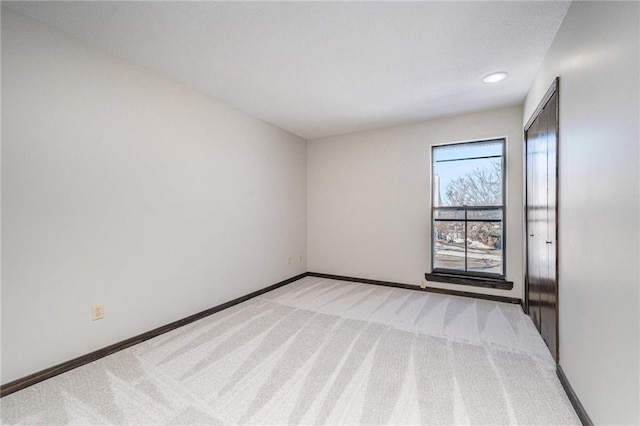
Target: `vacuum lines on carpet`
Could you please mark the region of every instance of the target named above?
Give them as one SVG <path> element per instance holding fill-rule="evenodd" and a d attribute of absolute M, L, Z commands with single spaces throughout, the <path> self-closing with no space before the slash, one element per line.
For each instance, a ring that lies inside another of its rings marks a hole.
<path fill-rule="evenodd" d="M 207 424 L 211 425 L 270 424 L 580 424 L 556 375 L 554 362 L 534 326 L 518 305 L 310 277 L 305 278 L 193 323 L 15 393 L 0 400 L 0 417 L 3 424 Z"/>

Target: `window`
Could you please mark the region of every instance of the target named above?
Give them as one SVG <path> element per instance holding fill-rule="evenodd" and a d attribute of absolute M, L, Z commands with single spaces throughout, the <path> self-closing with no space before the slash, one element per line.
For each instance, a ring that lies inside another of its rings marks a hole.
<path fill-rule="evenodd" d="M 504 229 L 504 197 L 505 139 L 491 140 L 443 145 L 432 147 L 432 273 L 427 277 L 432 279 L 434 274 L 465 276 L 472 278 L 504 279 L 505 272 Z"/>

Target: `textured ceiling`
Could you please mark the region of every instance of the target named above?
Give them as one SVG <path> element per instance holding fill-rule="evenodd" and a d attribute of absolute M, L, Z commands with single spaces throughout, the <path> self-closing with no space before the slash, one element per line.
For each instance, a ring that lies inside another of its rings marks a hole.
<path fill-rule="evenodd" d="M 3 6 L 32 17 L 112 54 L 185 84 L 228 105 L 308 139 L 417 121 L 435 117 L 517 104 L 522 102 L 569 6 L 568 2 L 319 2 L 3 2 Z M 500 70 L 509 71 L 509 79 L 492 86 L 480 82 L 483 75 Z"/>

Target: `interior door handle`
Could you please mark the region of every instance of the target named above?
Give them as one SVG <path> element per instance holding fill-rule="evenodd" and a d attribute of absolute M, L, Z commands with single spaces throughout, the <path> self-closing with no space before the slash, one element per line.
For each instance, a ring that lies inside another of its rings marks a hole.
<path fill-rule="evenodd" d="M 546 244 L 552 244 L 552 241 L 546 241 Z"/>
<path fill-rule="evenodd" d="M 532 237 L 535 235 L 533 234 L 528 235 L 531 237 Z"/>

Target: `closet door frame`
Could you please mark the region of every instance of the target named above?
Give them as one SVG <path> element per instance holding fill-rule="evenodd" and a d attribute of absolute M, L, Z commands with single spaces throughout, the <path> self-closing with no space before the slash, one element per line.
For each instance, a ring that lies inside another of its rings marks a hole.
<path fill-rule="evenodd" d="M 544 109 L 553 98 L 555 103 L 555 142 L 554 169 L 547 170 L 547 174 L 555 173 L 551 181 L 555 183 L 555 190 L 553 195 L 555 235 L 552 236 L 553 252 L 554 259 L 553 264 L 548 266 L 555 268 L 554 280 L 555 284 L 555 353 L 551 353 L 558 365 L 560 361 L 559 352 L 559 305 L 558 290 L 559 284 L 558 263 L 559 255 L 558 222 L 559 217 L 558 213 L 559 187 L 558 183 L 559 169 L 559 142 L 560 137 L 559 128 L 559 77 L 556 77 L 524 128 L 524 170 L 523 175 L 525 183 L 524 188 L 524 199 L 525 229 L 524 237 L 525 261 L 524 282 L 525 286 L 524 297 L 524 308 L 526 313 L 531 316 L 530 308 L 529 261 L 530 238 L 529 219 L 529 178 L 529 164 L 528 147 L 529 131 Z M 542 325 L 542 317 L 538 318 Z M 540 329 L 541 335 L 543 327 L 541 325 Z M 539 283 L 540 288 L 544 283 Z"/>

